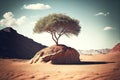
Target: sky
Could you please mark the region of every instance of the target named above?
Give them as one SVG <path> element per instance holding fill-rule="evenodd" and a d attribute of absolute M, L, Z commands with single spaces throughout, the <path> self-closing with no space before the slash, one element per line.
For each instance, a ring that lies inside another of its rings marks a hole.
<path fill-rule="evenodd" d="M 81 26 L 81 31 L 77 37 L 75 36 L 73 36 L 69 38 L 65 36 L 62 36 L 59 41 L 60 44 L 64 44 L 74 48 L 77 49 L 85 50 L 90 49 L 100 49 L 111 48 L 115 45 L 120 42 L 120 15 L 119 17 L 120 11 L 120 0 L 0 0 L 0 29 L 2 29 L 6 27 L 11 27 L 17 31 L 19 33 L 23 35 L 33 39 L 35 41 L 44 45 L 50 46 L 55 44 L 53 40 L 52 39 L 50 34 L 45 32 L 40 34 L 33 33 L 33 29 L 35 25 L 36 22 L 43 17 L 54 13 L 61 13 L 67 15 L 80 21 L 79 25 Z"/>

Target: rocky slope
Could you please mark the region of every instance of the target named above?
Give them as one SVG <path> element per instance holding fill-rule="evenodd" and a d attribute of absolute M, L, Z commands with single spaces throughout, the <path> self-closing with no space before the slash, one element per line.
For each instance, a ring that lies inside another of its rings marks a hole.
<path fill-rule="evenodd" d="M 45 48 L 46 46 L 40 44 L 34 41 L 33 40 L 26 37 L 22 35 L 17 33 L 18 32 L 10 27 L 6 27 L 8 28 L 5 28 L 1 30 L 0 31 L 0 57 L 3 58 L 17 58 L 24 59 L 28 59 L 32 58 L 35 54 L 35 53 L 41 49 Z"/>

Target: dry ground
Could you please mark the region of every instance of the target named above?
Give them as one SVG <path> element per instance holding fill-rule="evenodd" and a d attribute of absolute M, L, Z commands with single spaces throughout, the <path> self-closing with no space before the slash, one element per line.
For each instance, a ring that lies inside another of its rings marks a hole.
<path fill-rule="evenodd" d="M 82 63 L 80 64 L 76 64 L 58 65 L 53 65 L 49 63 L 31 64 L 29 64 L 29 60 L 11 59 L 0 59 L 0 80 L 120 80 L 120 61 L 119 57 L 115 56 L 117 57 L 109 58 L 114 55 L 100 54 L 98 55 L 81 55 L 80 60 L 81 58 Z"/>

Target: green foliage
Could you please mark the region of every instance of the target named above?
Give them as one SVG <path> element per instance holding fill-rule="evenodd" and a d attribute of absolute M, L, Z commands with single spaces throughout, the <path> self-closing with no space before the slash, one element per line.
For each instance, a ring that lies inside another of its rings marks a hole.
<path fill-rule="evenodd" d="M 33 31 L 36 33 L 47 32 L 51 34 L 54 41 L 57 42 L 58 42 L 58 39 L 63 35 L 65 35 L 69 37 L 71 34 L 76 35 L 78 35 L 80 31 L 81 27 L 79 25 L 79 21 L 75 19 L 71 18 L 70 17 L 63 14 L 51 14 L 47 16 L 42 18 L 43 19 L 38 20 L 38 21 L 35 26 Z"/>

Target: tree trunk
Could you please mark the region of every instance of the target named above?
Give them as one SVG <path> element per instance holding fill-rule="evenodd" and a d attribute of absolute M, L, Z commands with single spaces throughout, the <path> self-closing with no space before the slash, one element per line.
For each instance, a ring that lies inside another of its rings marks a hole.
<path fill-rule="evenodd" d="M 58 40 L 54 34 L 52 33 L 51 32 L 52 38 L 58 47 Z"/>
<path fill-rule="evenodd" d="M 56 45 L 58 46 L 58 41 L 56 41 Z"/>
<path fill-rule="evenodd" d="M 58 43 L 59 38 L 64 34 L 64 33 L 63 29 L 60 33 L 61 34 L 57 34 L 56 32 L 51 33 L 52 37 L 52 38 L 58 47 L 59 44 Z M 58 36 L 57 37 L 57 35 L 58 35 Z"/>

